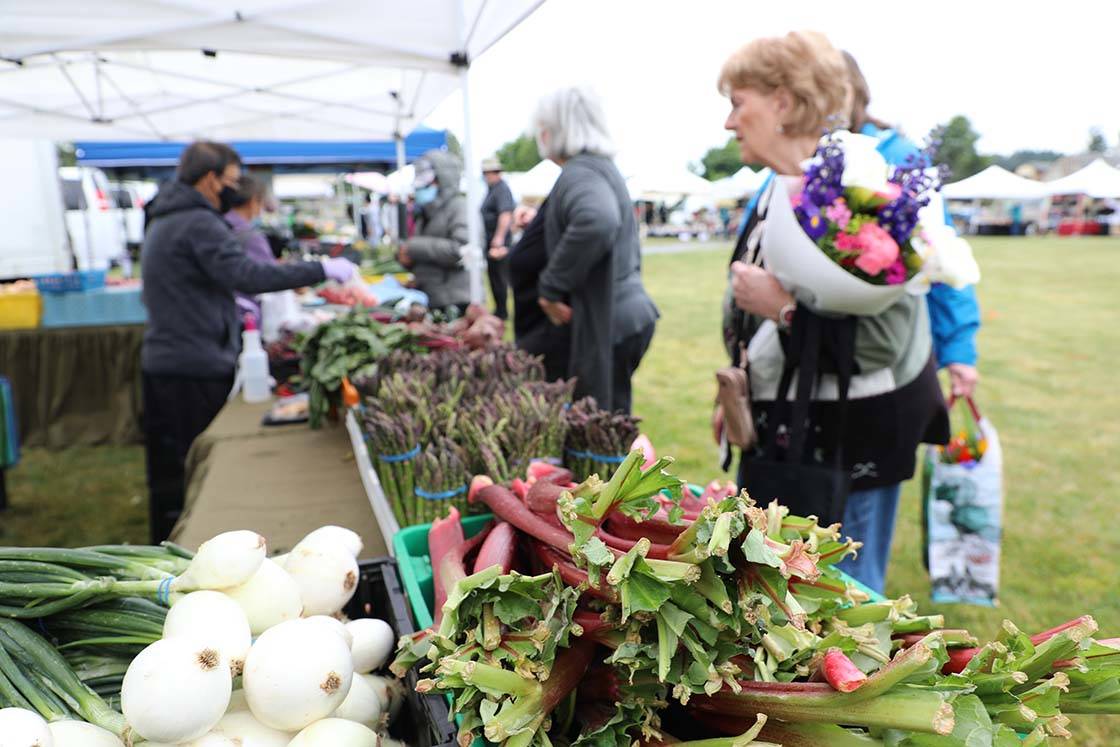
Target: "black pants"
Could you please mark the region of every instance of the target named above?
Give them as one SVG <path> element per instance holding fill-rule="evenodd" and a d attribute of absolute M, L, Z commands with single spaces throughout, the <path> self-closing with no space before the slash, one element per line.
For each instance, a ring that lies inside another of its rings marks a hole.
<path fill-rule="evenodd" d="M 233 377 L 209 379 L 143 373 L 143 419 L 146 441 L 146 460 L 149 497 L 151 543 L 156 544 L 168 538 L 183 509 L 185 493 L 185 463 L 188 451 L 195 438 L 207 428 L 225 403 L 233 384 Z"/>
<path fill-rule="evenodd" d="M 629 336 L 614 345 L 613 354 L 612 410 L 620 410 L 630 414 L 632 404 L 631 380 L 652 341 L 656 324 L 652 322 L 648 327 L 639 332 Z"/>
<path fill-rule="evenodd" d="M 495 315 L 504 320 L 508 318 L 509 272 L 508 255 L 500 260 L 493 259 L 487 256 L 487 266 L 489 281 L 495 304 Z"/>

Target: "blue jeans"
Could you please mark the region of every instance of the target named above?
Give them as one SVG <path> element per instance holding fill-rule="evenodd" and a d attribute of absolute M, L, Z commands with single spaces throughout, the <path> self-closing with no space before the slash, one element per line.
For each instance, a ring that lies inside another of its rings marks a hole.
<path fill-rule="evenodd" d="M 900 497 L 901 484 L 849 493 L 844 513 L 841 534 L 863 543 L 857 558 L 848 558 L 838 564 L 839 568 L 872 589 L 880 593 L 884 592 L 886 572 L 889 560 L 894 526 Z"/>

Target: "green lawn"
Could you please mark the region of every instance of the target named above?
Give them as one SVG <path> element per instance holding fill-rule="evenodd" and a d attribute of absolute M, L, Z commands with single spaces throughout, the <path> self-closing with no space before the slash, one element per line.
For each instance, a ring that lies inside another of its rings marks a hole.
<path fill-rule="evenodd" d="M 946 607 L 949 625 L 969 627 L 981 635 L 991 634 L 1005 616 L 1029 630 L 1046 628 L 1084 612 L 1093 613 L 1104 630 L 1120 636 L 1120 535 L 1112 521 L 1120 507 L 1120 478 L 1113 465 L 1120 450 L 1120 390 L 1114 381 L 1120 357 L 1120 239 L 976 239 L 973 244 L 985 276 L 980 288 L 984 325 L 980 338 L 982 383 L 978 401 L 999 429 L 1005 452 L 1005 506 L 1001 608 Z M 648 257 L 645 262 L 646 284 L 663 312 L 658 334 L 636 381 L 636 407 L 660 452 L 677 456 L 681 474 L 698 483 L 717 476 L 716 453 L 707 429 L 714 392 L 713 370 L 724 363 L 718 329 L 729 245 L 713 243 L 712 250 Z M 0 544 L 69 544 L 143 540 L 146 534 L 142 451 L 134 448 L 77 449 L 53 454 L 30 450 L 22 465 L 8 474 L 13 507 L 0 515 Z M 888 586 L 890 596 L 910 593 L 929 609 L 928 582 L 922 569 L 917 494 L 913 481 L 905 489 Z M 1076 718 L 1072 745 L 1100 747 L 1120 745 L 1120 719 Z"/>
<path fill-rule="evenodd" d="M 1000 431 L 1005 461 L 1005 507 L 1001 606 L 995 610 L 951 605 L 942 609 L 950 624 L 990 635 L 1004 617 L 1028 630 L 1043 630 L 1084 612 L 1093 614 L 1103 630 L 1120 635 L 1120 533 L 1113 522 L 1120 507 L 1120 478 L 1115 465 L 1120 446 L 1120 392 L 1115 379 L 1120 356 L 1120 239 L 1004 239 L 988 238 L 972 242 L 984 274 L 980 290 L 984 326 L 979 339 L 982 381 L 977 400 Z M 723 244 L 712 251 L 647 257 L 645 280 L 663 315 L 650 353 L 637 376 L 635 409 L 646 418 L 646 429 L 661 453 L 678 456 L 681 474 L 698 483 L 718 475 L 717 451 L 709 435 L 709 419 L 715 391 L 713 371 L 725 362 L 719 337 L 719 308 L 730 247 Z M 929 610 L 929 584 L 922 565 L 917 484 L 912 480 L 904 490 L 887 590 L 891 597 L 909 593 Z M 1120 743 L 1120 719 L 1077 717 L 1072 744 L 1113 747 Z"/>

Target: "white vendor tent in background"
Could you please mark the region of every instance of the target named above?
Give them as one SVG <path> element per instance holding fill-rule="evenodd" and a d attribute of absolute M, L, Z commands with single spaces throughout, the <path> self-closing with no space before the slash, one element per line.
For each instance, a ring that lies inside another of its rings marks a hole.
<path fill-rule="evenodd" d="M 397 139 L 400 155 L 403 137 L 455 89 L 463 89 L 465 171 L 478 173 L 471 144 L 469 62 L 488 49 L 544 2 L 540 0 L 302 0 L 244 0 L 233 5 L 225 0 L 101 0 L 93 6 L 82 0 L 4 0 L 0 7 L 0 137 L 64 140 L 287 139 Z M 469 178 L 468 208 L 473 237 L 478 235 L 479 180 Z M 471 265 L 477 298 L 481 298 L 480 259 Z"/>
<path fill-rule="evenodd" d="M 956 182 L 944 185 L 941 190 L 942 196 L 948 199 L 961 200 L 991 199 L 995 200 L 1028 201 L 1044 198 L 1047 193 L 1042 183 L 1015 174 L 997 165 L 991 165 L 979 173 Z"/>
<path fill-rule="evenodd" d="M 1120 198 L 1120 169 L 1113 167 L 1102 159 L 1097 159 L 1073 174 L 1043 184 L 1047 195 L 1086 195 L 1092 198 Z"/>
<path fill-rule="evenodd" d="M 661 202 L 677 202 L 688 196 L 709 197 L 713 196 L 713 187 L 712 183 L 689 171 L 683 169 L 678 171 L 639 170 L 627 177 L 627 187 L 633 200 Z"/>
<path fill-rule="evenodd" d="M 562 168 L 551 160 L 544 159 L 528 171 L 507 173 L 505 177 L 513 193 L 520 200 L 539 200 L 547 197 L 559 176 Z"/>
<path fill-rule="evenodd" d="M 755 173 L 749 166 L 743 166 L 739 171 L 732 175 L 712 182 L 713 188 L 713 195 L 717 200 L 724 201 L 738 200 L 751 196 L 759 190 L 767 177 L 769 171 L 765 169 Z"/>

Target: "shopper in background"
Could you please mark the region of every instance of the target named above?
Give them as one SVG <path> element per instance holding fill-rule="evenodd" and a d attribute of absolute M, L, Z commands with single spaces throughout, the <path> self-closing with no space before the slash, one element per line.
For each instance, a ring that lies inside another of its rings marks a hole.
<path fill-rule="evenodd" d="M 658 312 L 642 285 L 639 235 L 630 197 L 623 178 L 612 158 L 614 150 L 599 97 L 585 88 L 564 88 L 544 97 L 537 105 L 533 125 L 540 153 L 563 168 L 545 203 L 543 233 L 548 262 L 539 276 L 539 305 L 554 325 L 571 325 L 569 375 L 578 378 L 576 396 L 592 395 L 602 408 L 631 411 L 631 379 L 653 338 Z"/>
<path fill-rule="evenodd" d="M 481 205 L 490 288 L 495 300 L 495 315 L 504 320 L 508 318 L 509 250 L 511 243 L 513 210 L 516 206 L 511 190 L 502 177 L 502 166 L 497 158 L 484 159 L 481 165 L 484 179 L 488 186 L 488 192 Z"/>
<path fill-rule="evenodd" d="M 392 245 L 396 245 L 400 239 L 400 200 L 397 194 L 391 192 L 381 206 L 381 224 L 383 228 L 383 240 Z"/>
<path fill-rule="evenodd" d="M 398 250 L 398 261 L 414 274 L 418 288 L 429 296 L 429 308 L 462 314 L 470 301 L 470 286 L 468 273 L 463 264 L 462 249 L 469 241 L 465 199 L 460 193 L 461 164 L 456 156 L 441 150 L 431 150 L 415 163 L 414 191 L 416 231 Z"/>
<path fill-rule="evenodd" d="M 276 260 L 267 239 L 260 228 L 260 217 L 263 211 L 266 195 L 265 185 L 253 176 L 243 173 L 238 181 L 235 192 L 230 201 L 232 208 L 225 216 L 238 242 L 248 257 L 265 264 L 275 264 Z M 239 309 L 252 315 L 259 326 L 261 319 L 261 310 L 258 300 L 253 296 L 238 292 L 236 298 Z"/>
<path fill-rule="evenodd" d="M 980 326 L 980 313 L 974 285 L 959 289 L 942 283 L 934 283 L 927 296 L 935 360 L 940 368 L 946 369 L 949 375 L 951 394 L 957 397 L 972 397 L 978 382 L 976 337 Z M 853 93 L 850 120 L 850 131 L 874 137 L 879 141 L 879 151 L 889 163 L 900 166 L 904 165 L 911 159 L 923 157 L 918 147 L 896 129 L 868 114 L 871 92 L 855 58 L 849 52 L 843 52 Z M 946 214 L 946 223 L 953 224 Z"/>
<path fill-rule="evenodd" d="M 344 258 L 284 265 L 263 262 L 249 256 L 223 216 L 231 210 L 241 184 L 240 158 L 232 148 L 221 143 L 197 142 L 183 150 L 175 180 L 165 184 L 153 204 L 142 251 L 143 301 L 149 314 L 141 352 L 143 383 L 143 408 L 150 507 L 151 542 L 157 544 L 168 537 L 183 508 L 185 459 L 192 442 L 213 420 L 231 392 L 240 346 L 241 324 L 234 293 L 254 294 L 312 285 L 329 278 L 345 283 L 358 269 Z"/>

